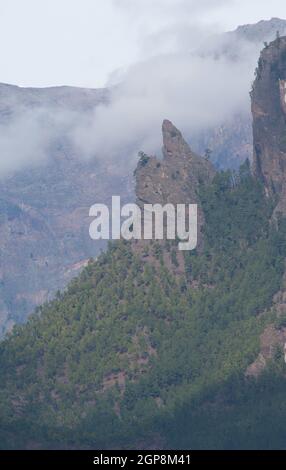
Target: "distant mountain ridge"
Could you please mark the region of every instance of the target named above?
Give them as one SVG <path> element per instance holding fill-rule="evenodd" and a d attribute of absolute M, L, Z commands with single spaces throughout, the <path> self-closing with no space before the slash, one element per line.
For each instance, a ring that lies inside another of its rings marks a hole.
<path fill-rule="evenodd" d="M 281 36 L 286 35 L 286 20 L 278 18 L 272 18 L 269 20 L 262 20 L 255 24 L 248 24 L 239 26 L 233 31 L 225 34 L 229 36 L 231 35 L 253 42 L 261 42 L 269 40 L 273 40 L 278 31 Z"/>
<path fill-rule="evenodd" d="M 67 107 L 67 108 L 74 109 L 84 110 L 92 108 L 97 104 L 108 101 L 108 89 L 99 89 L 83 88 L 68 86 L 60 86 L 39 88 L 27 87 L 20 87 L 15 85 L 0 83 L 0 101 L 1 107 L 11 105 L 25 105 L 30 107 L 51 105 Z"/>

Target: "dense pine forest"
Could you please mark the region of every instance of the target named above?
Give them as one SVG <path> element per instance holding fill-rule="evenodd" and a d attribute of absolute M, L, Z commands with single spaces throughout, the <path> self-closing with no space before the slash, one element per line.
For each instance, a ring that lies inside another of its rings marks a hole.
<path fill-rule="evenodd" d="M 123 241 L 111 243 L 108 250 L 90 263 L 63 293 L 59 292 L 55 300 L 37 309 L 26 325 L 16 327 L 0 345 L 0 448 L 146 448 L 150 447 L 179 449 L 188 448 L 285 448 L 286 418 L 285 394 L 286 378 L 282 343 L 273 345 L 273 353 L 258 375 L 247 374 L 247 370 L 260 354 L 260 336 L 270 324 L 279 333 L 286 324 L 286 317 L 275 308 L 274 298 L 283 286 L 284 262 L 286 255 L 286 221 L 278 214 L 272 216 L 276 200 L 265 197 L 263 186 L 252 177 L 248 160 L 237 172 L 220 172 L 210 185 L 200 185 L 199 196 L 205 217 L 203 248 L 184 254 L 184 267 L 179 271 L 177 244 L 150 242 L 142 251 L 134 249 L 134 243 Z M 169 253 L 171 264 L 166 262 L 165 253 Z"/>

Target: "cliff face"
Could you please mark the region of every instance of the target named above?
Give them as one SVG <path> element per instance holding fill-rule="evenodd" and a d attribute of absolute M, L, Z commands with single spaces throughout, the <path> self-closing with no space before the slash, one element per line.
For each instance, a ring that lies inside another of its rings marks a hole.
<path fill-rule="evenodd" d="M 96 202 L 111 203 L 111 194 L 118 194 L 129 200 L 132 194 L 129 174 L 125 177 L 119 172 L 116 164 L 106 164 L 96 159 L 83 159 L 61 135 L 58 140 L 51 143 L 47 160 L 38 165 L 24 168 L 5 177 L 0 176 L 0 337 L 16 323 L 23 322 L 36 306 L 52 298 L 58 289 L 63 289 L 71 279 L 78 273 L 91 257 L 96 257 L 105 246 L 105 242 L 93 243 L 88 234 L 90 220 L 88 215 L 90 206 Z M 58 113 L 80 112 L 86 115 L 108 98 L 106 90 L 91 90 L 63 87 L 44 89 L 28 89 L 5 85 L 0 85 L 0 126 L 6 126 L 21 113 L 25 116 L 33 110 L 42 109 L 51 109 Z"/>
<path fill-rule="evenodd" d="M 130 194 L 127 179 L 117 174 L 115 168 L 106 168 L 94 161 L 82 162 L 75 158 L 67 160 L 60 152 L 58 158 L 43 167 L 26 172 L 0 183 L 0 305 L 0 336 L 12 327 L 14 323 L 23 322 L 36 306 L 52 298 L 57 290 L 65 287 L 71 278 L 77 274 L 92 256 L 96 257 L 101 249 L 105 248 L 104 241 L 95 242 L 90 239 L 88 232 L 90 222 L 89 207 L 97 201 L 110 205 L 112 190 L 124 198 Z"/>
<path fill-rule="evenodd" d="M 278 207 L 280 211 L 286 213 L 286 37 L 278 38 L 263 50 L 260 57 L 255 80 L 251 96 L 252 100 L 254 155 L 253 163 L 254 173 L 264 183 L 267 194 L 277 195 L 278 199 Z"/>

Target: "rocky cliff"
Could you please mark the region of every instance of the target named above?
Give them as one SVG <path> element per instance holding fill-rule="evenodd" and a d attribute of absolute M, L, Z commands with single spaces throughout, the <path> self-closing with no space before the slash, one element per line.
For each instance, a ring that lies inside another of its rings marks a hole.
<path fill-rule="evenodd" d="M 110 204 L 112 191 L 128 199 L 131 192 L 131 177 L 118 171 L 118 164 L 104 163 L 99 159 L 91 157 L 86 159 L 82 158 L 59 131 L 53 141 L 49 141 L 48 158 L 41 161 L 40 165 L 25 165 L 25 168 L 0 177 L 0 337 L 16 323 L 23 322 L 36 306 L 53 297 L 58 289 L 62 289 L 86 264 L 90 257 L 95 257 L 106 244 L 91 242 L 88 231 L 90 221 L 88 216 L 90 206 L 97 202 Z M 66 115 L 74 112 L 86 115 L 94 110 L 97 105 L 106 102 L 109 94 L 104 90 L 94 90 L 60 87 L 45 89 L 22 88 L 6 85 L 0 85 L 0 124 L 4 129 L 18 116 L 25 118 L 32 112 L 37 117 L 37 110 L 44 110 L 41 115 L 45 117 L 48 113 L 45 110 L 51 110 L 51 115 Z"/>
<path fill-rule="evenodd" d="M 88 235 L 88 211 L 90 206 L 96 202 L 110 203 L 112 194 L 119 194 L 127 201 L 133 200 L 132 171 L 123 175 L 116 158 L 108 163 L 100 159 L 83 160 L 67 142 L 64 135 L 57 130 L 58 140 L 48 143 L 49 159 L 36 166 L 25 167 L 0 180 L 0 335 L 15 323 L 24 321 L 35 306 L 52 297 L 56 290 L 65 286 L 70 278 L 80 270 L 90 256 L 96 256 L 100 246 L 90 242 Z M 160 160 L 150 157 L 146 166 L 144 158 L 136 173 L 141 175 L 141 183 L 136 182 L 139 198 L 157 202 L 163 197 L 164 201 L 172 200 L 176 202 L 196 202 L 195 189 L 200 178 L 209 178 L 213 171 L 206 160 L 199 160 L 183 140 L 182 135 L 168 122 L 163 125 L 164 147 L 164 159 Z M 89 114 L 98 104 L 107 103 L 110 97 L 108 90 L 96 90 L 59 87 L 46 89 L 24 88 L 0 84 L 0 125 L 5 126 L 18 116 L 25 122 L 32 112 L 48 108 L 53 116 L 54 110 L 60 118 L 69 113 Z M 252 157 L 251 116 L 247 109 L 246 114 L 234 116 L 214 128 L 206 129 L 198 135 L 187 136 L 196 152 L 203 154 L 208 147 L 212 150 L 211 160 L 219 167 L 236 167 L 247 157 Z M 253 25 L 243 26 L 219 39 L 219 50 L 215 40 L 208 41 L 209 52 L 214 57 L 226 56 L 240 61 L 241 55 L 237 54 L 239 44 L 254 44 L 258 52 L 263 40 L 273 39 L 277 30 L 285 35 L 286 21 L 274 19 Z M 274 169 L 266 163 L 271 147 L 277 150 L 277 143 L 263 136 L 271 124 L 255 112 L 255 137 L 268 153 L 260 172 L 267 179 L 266 173 Z M 278 129 L 283 142 L 283 118 L 278 83 L 274 79 L 275 97 L 280 114 L 271 128 Z M 262 100 L 264 82 L 267 95 L 269 87 L 263 78 L 257 86 L 253 96 L 255 109 L 259 109 L 258 103 Z M 283 165 L 283 158 L 280 154 L 274 184 L 279 187 L 280 172 L 279 165 Z M 275 48 L 272 44 L 263 54 L 271 56 Z M 18 145 L 17 160 L 21 161 L 23 146 Z M 259 170 L 259 155 L 255 159 L 256 174 Z M 280 51 L 284 50 L 284 41 L 280 40 Z M 35 128 L 42 129 L 41 120 Z M 246 53 L 244 47 L 240 54 Z M 39 119 L 44 117 L 39 112 Z M 208 52 L 204 47 L 203 54 Z"/>
<path fill-rule="evenodd" d="M 5 341 L 0 342 L 0 449 L 176 449 L 180 448 L 207 449 L 256 448 L 285 448 L 286 411 L 281 405 L 285 395 L 285 364 L 279 348 L 284 336 L 271 325 L 274 319 L 273 298 L 281 287 L 286 255 L 286 229 L 277 232 L 269 223 L 271 212 L 261 185 L 252 177 L 249 166 L 244 165 L 236 179 L 228 172 L 216 174 L 212 182 L 199 190 L 205 219 L 203 251 L 196 250 L 178 258 L 178 249 L 168 242 L 161 244 L 147 240 L 144 252 L 133 243 L 124 240 L 112 243 L 96 262 L 91 262 L 56 300 L 45 305 L 22 326 L 17 326 Z M 136 173 L 139 202 L 196 202 L 200 178 L 207 182 L 215 173 L 210 163 L 193 154 L 179 132 L 168 120 L 163 126 L 164 143 L 162 160 L 142 154 Z M 262 356 L 264 365 L 272 360 L 268 350 L 275 351 L 275 368 L 270 369 L 265 379 L 258 375 Z M 260 356 L 259 336 L 262 335 L 262 351 Z M 179 174 L 173 180 L 172 175 L 178 170 Z M 252 375 L 257 375 L 257 383 L 252 380 Z M 260 362 L 252 364 L 257 356 Z M 285 317 L 278 320 L 285 324 Z"/>
<path fill-rule="evenodd" d="M 262 51 L 259 61 L 256 73 L 256 77 L 251 95 L 252 101 L 253 127 L 254 153 L 253 167 L 255 175 L 264 183 L 267 194 L 276 195 L 279 201 L 277 209 L 285 213 L 286 211 L 286 37 L 279 37 Z"/>
<path fill-rule="evenodd" d="M 168 203 L 177 204 L 199 204 L 199 199 L 197 193 L 200 184 L 209 184 L 215 174 L 215 170 L 212 164 L 208 159 L 199 156 L 192 151 L 179 130 L 168 120 L 164 120 L 162 127 L 163 141 L 163 160 L 153 156 L 142 155 L 135 172 L 136 180 L 136 194 L 139 205 L 150 203 L 151 204 L 164 204 Z M 200 229 L 203 222 L 203 214 L 199 206 L 198 220 Z"/>

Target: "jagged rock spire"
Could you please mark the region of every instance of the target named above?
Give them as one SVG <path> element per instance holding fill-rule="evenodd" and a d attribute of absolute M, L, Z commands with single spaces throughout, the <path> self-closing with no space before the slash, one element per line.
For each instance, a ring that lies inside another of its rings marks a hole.
<path fill-rule="evenodd" d="M 164 204 L 168 203 L 177 204 L 194 204 L 199 203 L 197 191 L 200 184 L 210 182 L 215 174 L 215 170 L 212 164 L 208 160 L 193 153 L 180 132 L 170 121 L 165 120 L 162 127 L 163 139 L 163 160 L 153 157 L 145 157 L 143 161 L 139 161 L 135 174 L 136 180 L 136 189 L 137 203 L 141 206 L 146 203 L 155 204 Z M 199 205 L 199 232 L 204 218 Z"/>
<path fill-rule="evenodd" d="M 184 139 L 180 131 L 174 126 L 172 122 L 168 120 L 164 120 L 162 125 L 163 143 L 163 147 L 162 151 L 165 159 L 178 157 L 181 158 L 191 153 L 191 151 L 189 146 Z"/>
<path fill-rule="evenodd" d="M 196 191 L 200 183 L 210 181 L 215 174 L 215 170 L 212 164 L 208 160 L 193 153 L 179 130 L 169 120 L 164 120 L 162 127 L 163 141 L 163 153 L 164 159 L 161 160 L 156 157 L 148 157 L 139 163 L 135 172 L 136 178 L 136 192 L 138 200 L 151 203 L 196 203 L 197 199 Z"/>

